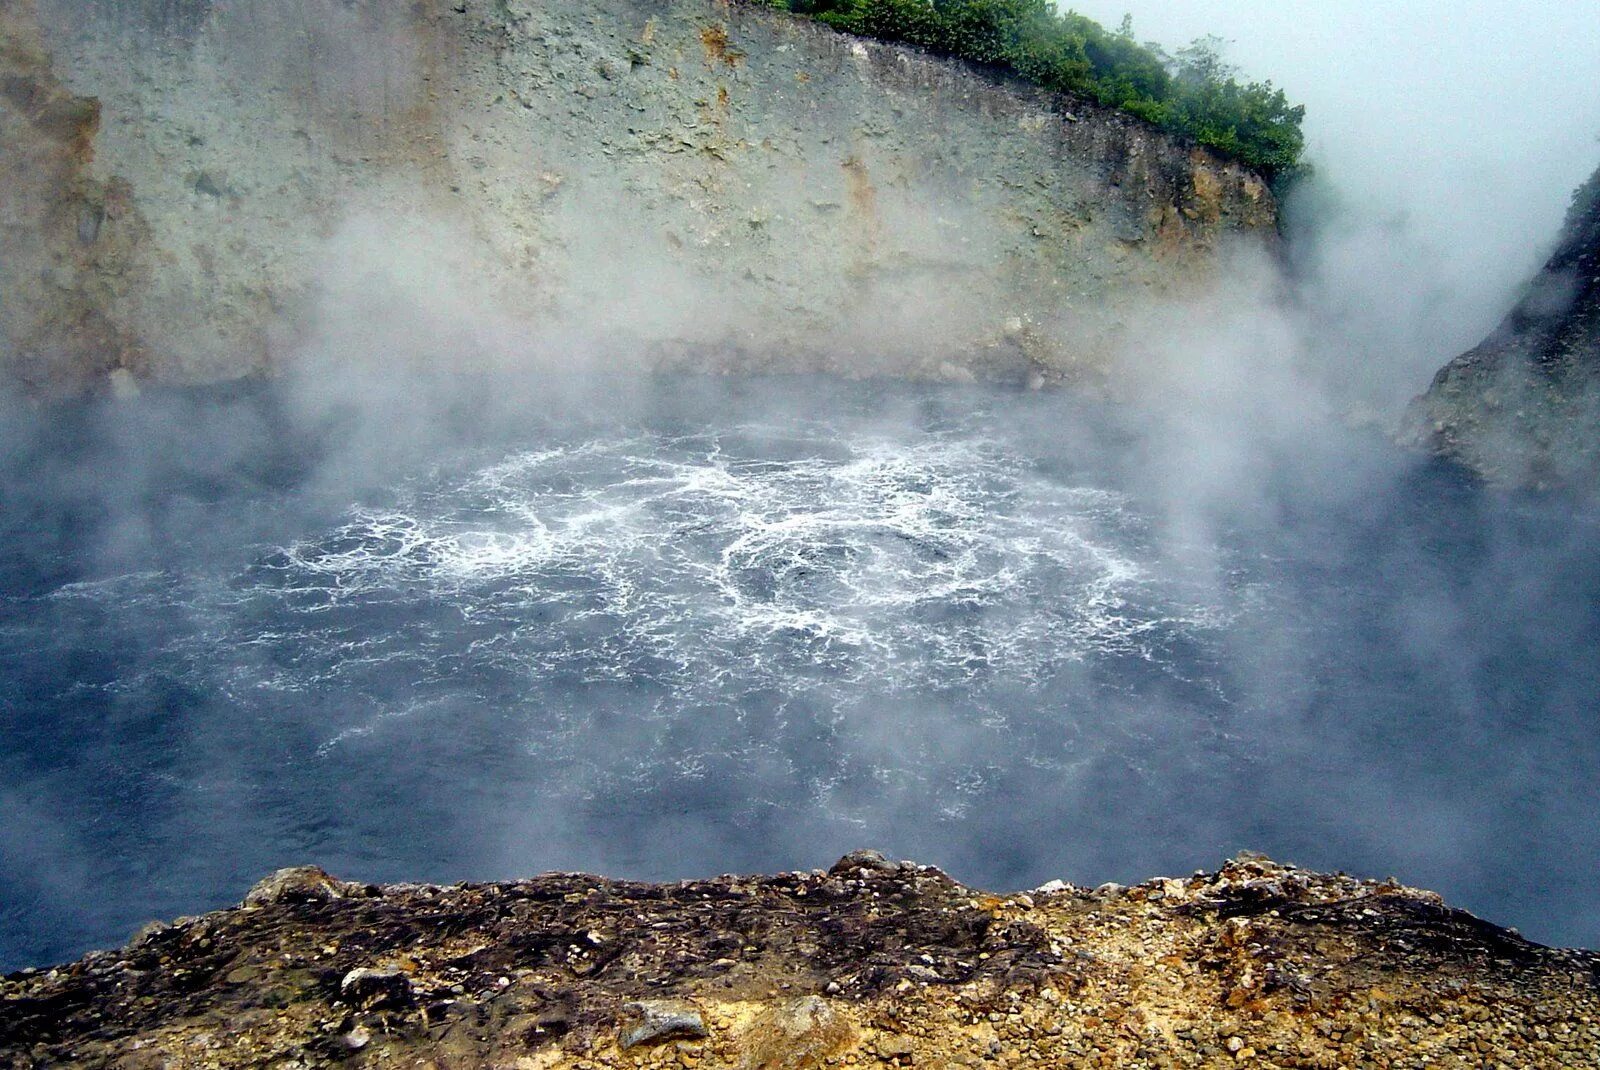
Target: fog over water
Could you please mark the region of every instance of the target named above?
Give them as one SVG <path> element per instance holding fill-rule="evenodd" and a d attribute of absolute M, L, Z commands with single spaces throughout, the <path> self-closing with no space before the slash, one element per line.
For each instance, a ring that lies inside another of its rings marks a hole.
<path fill-rule="evenodd" d="M 1290 271 L 1241 250 L 1218 292 L 1154 310 L 1130 330 L 1115 401 L 986 386 L 614 375 L 579 330 L 525 338 L 466 293 L 429 285 L 430 251 L 358 222 L 340 233 L 338 262 L 361 264 L 358 286 L 333 273 L 279 382 L 43 409 L 0 397 L 0 969 L 62 959 L 124 939 L 142 921 L 227 905 L 271 867 L 314 861 L 350 879 L 455 881 L 581 868 L 643 879 L 818 866 L 866 844 L 996 889 L 1180 874 L 1247 847 L 1306 865 L 1401 878 L 1543 941 L 1600 946 L 1600 909 L 1590 891 L 1600 830 L 1600 514 L 1589 499 L 1495 491 L 1389 443 L 1382 433 L 1436 367 L 1492 326 L 1552 241 L 1569 193 L 1600 157 L 1599 51 L 1583 4 L 1294 12 L 1228 3 L 1079 8 L 1112 24 L 1130 7 L 1140 33 L 1173 45 L 1210 29 L 1236 39 L 1234 59 L 1306 101 L 1318 181 L 1293 205 Z M 1384 54 L 1362 43 L 1426 32 L 1429 48 Z"/>
<path fill-rule="evenodd" d="M 1087 0 L 1067 5 L 1112 27 L 1130 13 L 1137 36 L 1174 50 L 1205 34 L 1225 39 L 1225 55 L 1249 81 L 1269 79 L 1306 107 L 1307 157 L 1318 170 L 1319 182 L 1289 213 L 1300 240 L 1302 296 L 1331 342 L 1318 358 L 1337 373 L 1329 382 L 1364 408 L 1382 414 L 1402 395 L 1419 393 L 1439 366 L 1481 340 L 1510 306 L 1517 290 L 1548 256 L 1572 192 L 1600 165 L 1600 20 L 1588 0 L 1475 0 L 1394 4 L 1366 0 L 1289 6 L 1254 0 Z"/>
<path fill-rule="evenodd" d="M 1402 876 L 1545 940 L 1594 944 L 1600 924 L 1586 889 L 1597 844 L 1593 695 L 1600 692 L 1600 556 L 1596 515 L 1557 500 L 1503 496 L 1332 423 L 1249 454 L 1250 485 L 1200 502 L 1176 491 L 1237 480 L 1180 463 L 1148 413 L 1007 389 L 761 380 L 730 384 L 668 378 L 635 385 L 626 404 L 610 391 L 520 408 L 512 428 L 470 419 L 364 482 L 325 476 L 350 446 L 351 427 L 286 438 L 276 395 L 141 402 L 40 431 L 5 467 L 0 624 L 5 809 L 0 938 L 7 966 L 55 959 L 122 938 L 142 920 L 227 904 L 266 869 L 307 859 L 367 880 L 494 878 L 571 867 L 649 878 L 815 866 L 866 842 L 993 887 L 1028 887 L 1060 875 L 1085 883 L 1186 871 L 1248 846 L 1314 866 Z"/>

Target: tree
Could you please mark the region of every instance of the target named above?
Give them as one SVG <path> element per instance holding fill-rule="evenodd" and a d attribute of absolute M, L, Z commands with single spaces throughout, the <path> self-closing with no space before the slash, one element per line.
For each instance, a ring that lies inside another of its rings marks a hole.
<path fill-rule="evenodd" d="M 1223 58 L 1229 43 L 1217 35 L 1206 35 L 1192 41 L 1190 45 L 1177 51 L 1178 69 L 1176 73 L 1181 81 L 1202 85 L 1227 83 L 1235 79 L 1239 70 Z"/>
<path fill-rule="evenodd" d="M 1077 12 L 1059 10 L 1052 0 L 764 0 L 848 32 L 909 44 L 1008 70 L 1046 88 L 1094 99 L 1235 157 L 1273 177 L 1295 173 L 1304 143 L 1300 128 L 1305 109 L 1293 105 L 1270 82 L 1240 84 L 1237 69 L 1224 58 L 1228 42 L 1214 34 L 1199 38 L 1172 57 L 1156 45 L 1137 42 L 1131 15 L 1124 17 L 1114 33 Z"/>

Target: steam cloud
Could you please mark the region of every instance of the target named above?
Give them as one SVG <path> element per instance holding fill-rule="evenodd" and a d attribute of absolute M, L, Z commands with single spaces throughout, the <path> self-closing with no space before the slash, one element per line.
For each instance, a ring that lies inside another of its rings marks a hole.
<path fill-rule="evenodd" d="M 833 814 L 761 803 L 734 822 L 716 820 L 718 774 L 739 785 L 787 784 L 809 740 L 791 740 L 730 767 L 610 798 L 581 760 L 538 782 L 434 784 L 500 758 L 494 704 L 442 697 L 417 716 L 435 738 L 416 762 L 382 744 L 380 707 L 340 754 L 363 789 L 328 805 L 368 838 L 336 859 L 369 879 L 506 875 L 560 865 L 659 877 L 730 868 L 819 865 L 863 840 L 994 883 L 1129 879 L 1205 864 L 1244 846 L 1331 868 L 1385 867 L 1552 940 L 1596 943 L 1600 916 L 1585 895 L 1598 798 L 1574 767 L 1592 754 L 1587 708 L 1600 686 L 1591 613 L 1600 593 L 1595 514 L 1582 504 L 1501 496 L 1443 480 L 1348 417 L 1389 422 L 1436 368 L 1492 327 L 1551 242 L 1570 192 L 1594 167 L 1600 120 L 1600 33 L 1586 4 L 1346 5 L 1283 16 L 1281 5 L 1151 3 L 1079 8 L 1111 24 L 1130 8 L 1140 30 L 1176 43 L 1209 31 L 1235 39 L 1234 60 L 1306 101 L 1317 180 L 1289 207 L 1290 269 L 1252 249 L 1234 250 L 1226 284 L 1187 302 L 1154 307 L 1129 330 L 1110 416 L 1065 396 L 1007 395 L 1005 423 L 1040 450 L 1036 462 L 1124 492 L 1149 525 L 1148 559 L 1185 582 L 1198 603 L 1251 606 L 1237 581 L 1267 558 L 1289 560 L 1273 610 L 1219 633 L 1220 682 L 1238 719 L 1210 724 L 1186 680 L 1139 684 L 1122 697 L 1089 686 L 1090 670 L 1062 667 L 1062 730 L 1080 732 L 1085 761 L 1075 775 L 1028 769 L 1028 741 L 970 721 L 958 699 L 888 700 L 839 724 L 833 740 L 864 767 L 891 768 L 912 745 L 941 770 L 1010 772 L 951 819 L 927 813 L 928 791 L 870 777 L 839 783 Z M 724 405 L 776 442 L 807 420 L 833 421 L 855 439 L 921 442 L 943 417 L 926 397 L 887 390 L 872 406 L 820 388 L 657 381 L 579 326 L 508 315 L 475 233 L 430 216 L 357 204 L 326 246 L 323 273 L 294 326 L 294 361 L 276 389 L 90 407 L 63 423 L 11 399 L 0 403 L 0 504 L 11 517 L 72 519 L 54 541 L 30 529 L 30 553 L 60 552 L 59 580 L 75 579 L 85 530 L 93 537 L 93 576 L 189 567 L 336 528 L 352 500 L 377 508 L 417 473 L 542 426 L 573 441 L 628 425 L 692 425 Z M 0 879 L 27 926 L 112 933 L 125 917 L 82 904 L 100 869 L 69 815 L 83 815 L 77 758 L 5 750 Z M 304 810 L 236 756 L 241 736 L 303 760 L 341 716 L 309 697 L 277 707 L 267 727 L 185 722 L 176 696 L 171 719 L 173 798 L 140 813 L 167 849 L 204 824 L 297 840 L 270 815 Z M 667 250 L 643 250 L 621 271 L 626 226 L 572 252 L 600 316 L 663 332 L 722 302 L 671 270 Z M 707 754 L 740 742 L 722 710 L 664 728 L 617 719 L 627 702 L 596 685 L 581 722 L 595 749 Z M 195 885 L 235 895 L 264 859 L 188 859 L 148 881 L 140 904 L 177 913 Z M 423 801 L 404 835 L 442 859 L 440 872 L 407 872 L 383 851 L 405 796 Z M 21 739 L 41 684 L 29 669 L 4 667 L 6 739 Z M 356 98 L 381 113 L 393 70 L 369 58 Z M 76 950 L 43 934 L 0 949 L 0 964 Z M 1373 574 L 1394 578 L 1393 599 L 1341 604 L 1341 583 L 1370 596 Z M 47 585 L 10 593 L 2 625 L 28 613 Z M 94 630 L 74 617 L 61 649 L 95 648 Z M 573 219 L 616 220 L 616 204 L 575 202 Z M 1371 707 L 1410 690 L 1430 715 Z M 230 655 L 258 669 L 270 644 L 241 643 Z M 854 332 L 837 343 L 869 354 L 886 339 Z M 217 611 L 176 598 L 164 610 L 183 619 Z M 1460 519 L 1461 531 L 1429 526 L 1433 508 Z M 211 620 L 173 619 L 152 629 L 211 628 Z M 1377 635 L 1388 655 L 1352 664 Z M 946 405 L 996 403 L 979 389 Z M 1024 609 L 999 606 L 989 628 Z"/>
<path fill-rule="evenodd" d="M 1376 415 L 1389 415 L 1404 397 L 1421 392 L 1434 371 L 1487 335 L 1552 248 L 1571 194 L 1600 163 L 1600 100 L 1591 88 L 1600 74 L 1600 22 L 1582 1 L 1478 0 L 1396 6 L 1372 2 L 1303 6 L 1286 18 L 1281 8 L 1254 0 L 1096 0 L 1071 6 L 1110 25 L 1131 12 L 1137 31 L 1171 48 L 1208 33 L 1231 42 L 1227 55 L 1249 79 L 1271 79 L 1307 106 L 1308 159 L 1318 168 L 1317 182 L 1288 211 L 1300 272 L 1298 294 L 1319 337 L 1317 358 L 1328 387 Z"/>

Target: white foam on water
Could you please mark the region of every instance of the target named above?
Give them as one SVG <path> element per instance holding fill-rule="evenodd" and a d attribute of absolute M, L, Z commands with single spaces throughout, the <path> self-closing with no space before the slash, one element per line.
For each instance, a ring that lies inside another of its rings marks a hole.
<path fill-rule="evenodd" d="M 45 597 L 52 600 L 82 599 L 89 601 L 99 601 L 126 595 L 129 591 L 137 591 L 148 588 L 166 578 L 166 573 L 158 570 L 144 570 L 63 584 L 53 589 Z"/>
<path fill-rule="evenodd" d="M 624 678 L 629 654 L 646 654 L 677 668 L 677 686 L 728 681 L 711 665 L 732 664 L 770 684 L 804 663 L 833 672 L 834 684 L 963 681 L 988 673 L 1049 675 L 1053 666 L 1113 655 L 1158 659 L 1162 636 L 1217 627 L 1226 617 L 1219 607 L 1164 598 L 1152 571 L 1127 545 L 1137 525 L 1123 497 L 1100 488 L 1055 486 L 1031 471 L 1025 460 L 981 439 L 926 434 L 918 439 L 829 440 L 830 454 L 782 460 L 731 457 L 713 436 L 702 440 L 614 439 L 508 456 L 458 482 L 425 487 L 391 510 L 358 512 L 341 528 L 289 548 L 282 562 L 296 596 L 319 589 L 327 600 L 305 604 L 304 613 L 324 612 L 353 598 L 402 594 L 458 603 L 463 619 L 500 626 L 497 636 L 475 640 L 474 651 L 535 679 L 581 660 L 603 676 L 608 653 Z M 590 620 L 604 629 L 565 647 L 559 632 Z"/>
<path fill-rule="evenodd" d="M 370 696 L 378 712 L 340 715 L 321 753 L 408 721 L 393 693 L 402 680 L 459 701 L 526 706 L 525 729 L 540 747 L 581 747 L 580 714 L 550 699 L 573 686 L 645 686 L 661 693 L 651 715 L 668 726 L 701 710 L 760 710 L 770 732 L 806 717 L 822 731 L 853 731 L 887 696 L 935 693 L 967 705 L 975 729 L 1000 735 L 1012 730 L 1006 711 L 985 705 L 986 687 L 1044 689 L 1065 668 L 1127 657 L 1178 675 L 1172 645 L 1199 641 L 1227 624 L 1230 610 L 1176 583 L 1147 546 L 1142 521 L 1125 497 L 1102 487 L 1062 485 L 1007 445 L 974 431 L 889 435 L 802 424 L 787 428 L 731 427 L 693 436 L 623 435 L 512 453 L 474 470 L 431 474 L 399 489 L 390 505 L 352 509 L 339 525 L 258 557 L 258 563 L 187 607 L 206 627 L 181 642 L 185 659 L 226 663 L 222 685 L 232 695 Z M 165 580 L 155 573 L 61 588 L 58 599 L 150 598 Z M 682 776 L 703 766 L 694 754 L 677 754 Z M 740 746 L 766 747 L 752 727 Z"/>

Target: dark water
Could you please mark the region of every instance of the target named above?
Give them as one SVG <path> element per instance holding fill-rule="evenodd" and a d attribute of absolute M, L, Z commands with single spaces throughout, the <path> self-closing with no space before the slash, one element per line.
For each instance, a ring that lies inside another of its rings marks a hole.
<path fill-rule="evenodd" d="M 1600 524 L 1568 501 L 1497 494 L 1359 435 L 1323 430 L 1289 446 L 1263 446 L 1249 487 L 1190 489 L 1131 416 L 1056 397 L 967 388 L 663 381 L 646 397 L 563 416 L 559 404 L 483 421 L 460 413 L 451 433 L 378 452 L 337 421 L 297 421 L 264 392 L 9 416 L 0 516 L 0 969 L 43 963 L 123 940 L 142 921 L 227 905 L 270 868 L 311 861 L 350 878 L 454 881 L 580 868 L 648 879 L 823 865 L 862 844 L 941 865 L 966 881 L 997 888 L 1134 879 L 1210 866 L 1244 846 L 1306 865 L 1401 877 L 1546 942 L 1600 945 L 1600 909 L 1591 888 L 1600 846 Z"/>

